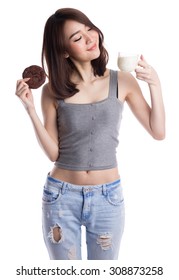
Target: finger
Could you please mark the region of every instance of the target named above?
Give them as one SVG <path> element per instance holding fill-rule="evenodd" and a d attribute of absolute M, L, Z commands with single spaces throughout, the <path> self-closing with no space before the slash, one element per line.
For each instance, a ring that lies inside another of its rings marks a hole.
<path fill-rule="evenodd" d="M 25 85 L 29 87 L 27 83 L 26 82 L 31 78 L 26 78 L 24 79 L 18 80 L 16 84 L 16 90 L 18 90 L 24 86 Z"/>
<path fill-rule="evenodd" d="M 151 81 L 151 75 L 148 73 L 142 73 L 138 74 L 137 72 L 136 77 L 136 78 L 147 82 Z"/>
<path fill-rule="evenodd" d="M 30 78 L 24 78 L 23 81 L 26 82 L 30 80 L 32 78 L 28 77 Z"/>
<path fill-rule="evenodd" d="M 147 64 L 148 64 L 146 60 L 143 55 L 142 53 L 140 57 L 141 61 L 142 61 Z"/>
<path fill-rule="evenodd" d="M 148 68 L 149 64 L 148 63 L 145 59 L 143 55 L 142 56 L 141 54 L 140 59 L 138 63 L 139 66 L 146 68 Z"/>
<path fill-rule="evenodd" d="M 147 68 L 136 68 L 135 71 L 137 76 L 142 76 L 142 75 L 146 77 L 150 77 L 151 75 L 151 67 L 148 66 Z"/>
<path fill-rule="evenodd" d="M 147 68 L 148 64 L 147 65 L 146 61 L 140 60 L 139 59 L 138 66 L 144 67 L 142 68 Z"/>
<path fill-rule="evenodd" d="M 17 89 L 15 94 L 20 97 L 20 96 L 29 92 L 29 88 L 27 84 L 22 84 L 24 85 L 20 85 Z"/>
<path fill-rule="evenodd" d="M 16 85 L 18 86 L 20 83 L 25 82 L 25 83 L 32 78 L 23 78 L 25 79 L 21 79 L 17 80 Z"/>
<path fill-rule="evenodd" d="M 141 79 L 145 79 L 145 80 L 150 78 L 150 76 L 146 74 L 141 74 L 139 75 L 140 74 L 136 75 L 136 78 Z"/>
<path fill-rule="evenodd" d="M 136 67 L 135 72 L 138 74 L 142 73 L 140 74 L 147 73 L 148 72 L 146 68 L 137 68 Z"/>

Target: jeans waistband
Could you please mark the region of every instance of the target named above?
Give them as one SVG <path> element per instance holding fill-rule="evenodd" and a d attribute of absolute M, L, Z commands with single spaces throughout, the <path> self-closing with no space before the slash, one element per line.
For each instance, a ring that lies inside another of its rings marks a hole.
<path fill-rule="evenodd" d="M 84 192 L 85 190 L 92 191 L 99 191 L 103 190 L 104 193 L 108 188 L 113 187 L 119 184 L 120 184 L 121 180 L 119 179 L 116 180 L 112 182 L 104 184 L 94 185 L 77 185 L 66 182 L 63 181 L 52 177 L 49 175 L 48 174 L 47 179 L 53 186 L 54 187 L 58 188 L 62 188 L 62 192 L 64 192 L 66 189 L 77 192 Z"/>

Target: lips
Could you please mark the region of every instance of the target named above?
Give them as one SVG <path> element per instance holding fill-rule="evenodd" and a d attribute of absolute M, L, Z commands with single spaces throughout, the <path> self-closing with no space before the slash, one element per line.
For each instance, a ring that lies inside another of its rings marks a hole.
<path fill-rule="evenodd" d="M 90 51 L 95 50 L 97 46 L 95 42 L 95 44 L 93 46 L 88 49 L 88 51 Z"/>

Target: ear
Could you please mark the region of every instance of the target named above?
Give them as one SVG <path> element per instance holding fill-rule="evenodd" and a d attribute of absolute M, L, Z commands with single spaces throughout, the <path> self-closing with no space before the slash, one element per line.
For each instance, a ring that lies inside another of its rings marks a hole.
<path fill-rule="evenodd" d="M 69 55 L 66 51 L 64 54 L 65 59 L 66 58 L 70 57 L 69 56 Z"/>

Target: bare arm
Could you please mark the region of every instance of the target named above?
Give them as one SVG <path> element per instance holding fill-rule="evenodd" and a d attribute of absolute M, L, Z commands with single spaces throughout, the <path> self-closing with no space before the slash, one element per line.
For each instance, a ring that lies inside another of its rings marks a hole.
<path fill-rule="evenodd" d="M 40 145 L 48 157 L 51 161 L 55 161 L 58 157 L 59 148 L 58 147 L 58 140 L 56 120 L 56 110 L 55 105 L 51 98 L 48 95 L 47 89 L 46 85 L 44 86 L 42 94 L 42 109 L 44 117 L 44 126 L 43 124 L 39 118 L 36 112 L 34 104 L 32 92 L 31 91 L 26 83 L 27 79 L 25 79 L 17 81 L 16 94 L 21 100 L 25 108 L 28 113 L 33 125 L 37 139 Z"/>
<path fill-rule="evenodd" d="M 122 74 L 122 88 L 121 90 L 123 95 L 129 106 L 136 117 L 145 128 L 149 132 L 151 136 L 158 140 L 164 139 L 165 135 L 165 114 L 162 96 L 160 81 L 156 72 L 152 67 L 148 65 L 142 56 L 138 66 L 142 66 L 136 69 L 136 78 L 144 81 L 148 83 L 151 99 L 151 106 L 147 103 L 135 78 L 129 73 Z"/>

